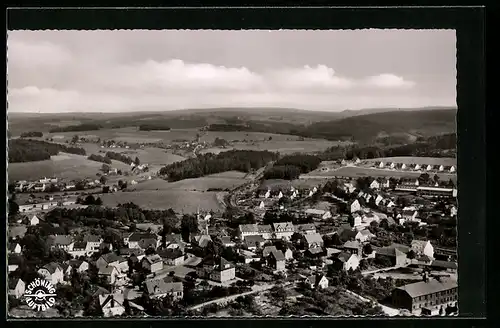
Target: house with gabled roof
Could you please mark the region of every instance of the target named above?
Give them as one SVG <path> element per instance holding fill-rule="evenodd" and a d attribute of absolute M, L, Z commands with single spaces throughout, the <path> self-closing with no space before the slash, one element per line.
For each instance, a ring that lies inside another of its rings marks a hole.
<path fill-rule="evenodd" d="M 273 251 L 277 251 L 277 248 L 274 246 L 265 246 L 262 252 L 262 256 L 265 257 L 269 256 Z"/>
<path fill-rule="evenodd" d="M 368 241 L 372 238 L 376 236 L 367 229 L 363 229 L 365 230 L 358 231 L 358 232 L 355 237 L 355 240 L 359 241 L 360 243 L 364 243 Z"/>
<path fill-rule="evenodd" d="M 165 250 L 161 250 L 157 251 L 158 255 L 162 258 L 166 265 L 173 266 L 178 266 L 184 264 L 185 257 L 183 253 L 183 252 L 178 249 L 163 249 Z"/>
<path fill-rule="evenodd" d="M 20 244 L 16 242 L 10 242 L 8 245 L 8 252 L 11 254 L 20 254 L 22 252 L 22 248 Z"/>
<path fill-rule="evenodd" d="M 182 282 L 167 282 L 163 279 L 155 279 L 153 280 L 147 280 L 145 283 L 145 291 L 148 296 L 153 299 L 159 299 L 163 298 L 167 296 L 172 296 L 175 302 L 183 298 L 183 286 Z"/>
<path fill-rule="evenodd" d="M 377 190 L 381 188 L 380 183 L 377 179 L 375 179 L 370 183 L 369 188 L 372 189 L 373 189 Z"/>
<path fill-rule="evenodd" d="M 247 248 L 251 250 L 255 250 L 258 248 L 263 246 L 265 242 L 265 240 L 262 236 L 258 235 L 254 235 L 252 236 L 246 236 L 244 239 L 244 244 Z"/>
<path fill-rule="evenodd" d="M 412 250 L 418 255 L 426 255 L 430 257 L 430 258 L 434 258 L 434 248 L 430 242 L 431 241 L 425 240 L 413 240 L 411 243 L 411 250 Z"/>
<path fill-rule="evenodd" d="M 274 223 L 272 224 L 274 232 L 275 238 L 278 239 L 283 239 L 290 240 L 291 236 L 294 234 L 295 230 L 294 226 L 292 222 L 280 222 L 278 223 Z"/>
<path fill-rule="evenodd" d="M 235 279 L 235 266 L 230 262 L 221 257 L 210 257 L 205 259 L 197 266 L 196 271 L 199 277 L 204 278 L 208 278 L 220 282 L 226 282 Z"/>
<path fill-rule="evenodd" d="M 328 287 L 329 283 L 328 279 L 322 274 L 317 273 L 309 276 L 304 279 L 304 283 L 309 287 L 312 289 L 324 289 Z"/>
<path fill-rule="evenodd" d="M 409 284 L 396 288 L 392 293 L 392 302 L 395 307 L 409 310 L 413 312 L 422 311 L 422 309 L 438 309 L 455 303 L 458 299 L 458 285 L 456 281 L 450 280 L 439 281 L 426 279 L 423 281 Z"/>
<path fill-rule="evenodd" d="M 128 265 L 128 261 L 124 257 L 120 256 L 115 253 L 111 252 L 111 253 L 104 254 L 99 257 L 99 258 L 96 262 L 96 266 L 99 268 L 110 266 L 113 266 L 117 268 L 119 272 L 128 272 L 129 268 Z"/>
<path fill-rule="evenodd" d="M 325 220 L 331 218 L 332 216 L 330 211 L 328 211 L 317 209 L 308 209 L 304 212 L 307 216 L 311 216 L 316 219 L 320 219 Z"/>
<path fill-rule="evenodd" d="M 126 245 L 130 248 L 137 248 L 146 249 L 151 248 L 156 249 L 158 246 L 159 241 L 157 235 L 150 233 L 142 233 L 136 232 L 131 234 L 128 238 L 128 242 Z"/>
<path fill-rule="evenodd" d="M 375 259 L 388 259 L 392 265 L 393 266 L 401 266 L 405 264 L 406 264 L 407 258 L 406 254 L 399 250 L 399 249 L 391 247 L 384 247 L 376 250 L 375 255 Z"/>
<path fill-rule="evenodd" d="M 157 254 L 152 254 L 154 255 L 149 255 L 144 257 L 141 262 L 143 268 L 152 273 L 154 273 L 163 269 L 163 264 L 164 264 L 163 260 L 161 256 Z"/>
<path fill-rule="evenodd" d="M 284 271 L 285 269 L 285 264 L 286 260 L 285 256 L 281 250 L 273 250 L 269 255 L 267 258 L 268 262 L 268 265 L 274 269 L 276 271 Z"/>
<path fill-rule="evenodd" d="M 123 315 L 125 312 L 125 306 L 124 304 L 125 298 L 123 293 L 114 293 L 116 294 L 99 295 L 99 303 L 103 313 L 104 317 L 111 317 Z"/>
<path fill-rule="evenodd" d="M 306 224 L 301 224 L 295 225 L 295 232 L 299 233 L 300 234 L 306 234 L 315 233 L 317 232 L 316 227 L 314 224 L 310 223 Z"/>
<path fill-rule="evenodd" d="M 48 238 L 48 244 L 53 248 L 61 249 L 65 251 L 71 251 L 73 250 L 74 242 L 72 237 L 68 235 L 50 235 Z"/>
<path fill-rule="evenodd" d="M 44 279 L 49 280 L 54 286 L 64 281 L 64 273 L 62 268 L 61 265 L 55 262 L 51 262 L 51 263 L 45 265 L 38 270 L 38 273 L 44 277 Z"/>
<path fill-rule="evenodd" d="M 105 277 L 108 283 L 112 284 L 116 283 L 120 276 L 120 274 L 118 270 L 115 266 L 108 266 L 106 267 L 100 267 L 98 271 L 98 275 L 101 277 Z"/>
<path fill-rule="evenodd" d="M 322 247 L 324 244 L 322 237 L 319 233 L 309 233 L 311 234 L 306 234 L 302 235 L 302 243 L 308 248 L 318 247 Z"/>
<path fill-rule="evenodd" d="M 342 248 L 347 252 L 360 256 L 362 255 L 362 245 L 357 241 L 349 241 L 345 242 Z"/>
<path fill-rule="evenodd" d="M 360 258 L 358 255 L 347 252 L 340 252 L 342 253 L 337 253 L 332 256 L 333 264 L 334 265 L 340 269 L 345 270 L 343 271 L 356 270 L 359 266 L 360 262 Z"/>
<path fill-rule="evenodd" d="M 238 228 L 238 234 L 241 239 L 243 239 L 247 236 L 252 236 L 259 235 L 257 224 L 240 224 Z"/>
<path fill-rule="evenodd" d="M 24 281 L 19 278 L 15 278 L 17 279 L 8 279 L 8 285 L 9 289 L 8 291 L 8 295 L 14 296 L 17 300 L 24 296 L 26 286 Z"/>
<path fill-rule="evenodd" d="M 355 213 L 356 212 L 361 211 L 361 206 L 358 200 L 357 199 L 353 201 L 350 205 L 350 209 L 351 213 Z"/>

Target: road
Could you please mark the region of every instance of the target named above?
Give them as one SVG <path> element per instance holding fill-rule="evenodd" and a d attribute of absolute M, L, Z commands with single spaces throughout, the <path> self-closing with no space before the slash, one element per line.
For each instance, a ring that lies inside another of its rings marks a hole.
<path fill-rule="evenodd" d="M 371 300 L 360 295 L 349 290 L 345 290 L 346 292 L 352 296 L 357 298 L 362 301 L 372 303 L 372 304 L 380 306 L 385 314 L 388 316 L 396 316 L 401 314 L 399 309 L 395 309 L 381 304 L 377 302 Z"/>
<path fill-rule="evenodd" d="M 197 310 L 209 305 L 214 304 L 216 304 L 221 305 L 226 304 L 235 300 L 239 297 L 241 296 L 245 296 L 269 290 L 275 286 L 275 284 L 270 284 L 272 285 L 255 285 L 252 287 L 252 291 L 250 291 L 238 294 L 225 297 L 213 300 L 196 305 L 189 308 L 187 309 L 190 310 Z"/>
<path fill-rule="evenodd" d="M 383 272 L 387 271 L 394 270 L 406 267 L 409 265 L 407 264 L 405 264 L 405 265 L 389 267 L 372 270 L 362 271 L 361 274 L 364 275 L 375 274 L 373 273 Z"/>

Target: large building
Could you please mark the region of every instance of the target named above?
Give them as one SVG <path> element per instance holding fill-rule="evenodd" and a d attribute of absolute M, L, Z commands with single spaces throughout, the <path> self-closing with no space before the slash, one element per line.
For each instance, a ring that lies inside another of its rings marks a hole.
<path fill-rule="evenodd" d="M 451 280 L 441 281 L 424 279 L 423 281 L 406 285 L 395 289 L 392 294 L 392 302 L 395 307 L 409 310 L 413 312 L 425 309 L 438 309 L 457 302 L 458 298 L 458 286 L 457 282 Z"/>

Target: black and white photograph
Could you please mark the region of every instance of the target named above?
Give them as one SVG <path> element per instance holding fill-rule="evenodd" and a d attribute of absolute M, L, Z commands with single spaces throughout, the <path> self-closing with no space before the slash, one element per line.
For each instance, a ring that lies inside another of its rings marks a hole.
<path fill-rule="evenodd" d="M 7 32 L 8 227 L 7 232 L 8 318 L 47 318 L 292 317 L 409 317 L 458 315 L 457 200 L 457 40 L 455 30 L 366 29 L 352 30 L 16 30 Z"/>

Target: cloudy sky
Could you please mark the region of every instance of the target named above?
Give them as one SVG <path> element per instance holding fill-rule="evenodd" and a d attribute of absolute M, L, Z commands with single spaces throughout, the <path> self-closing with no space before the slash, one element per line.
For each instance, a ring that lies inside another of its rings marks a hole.
<path fill-rule="evenodd" d="M 148 110 L 167 110 L 188 108 L 235 107 L 281 107 L 336 111 L 349 109 L 392 107 L 456 106 L 456 61 L 455 32 L 450 30 L 405 31 L 401 30 L 311 31 L 166 31 L 119 31 L 14 31 L 8 33 L 8 111 L 15 112 L 117 112 Z"/>

